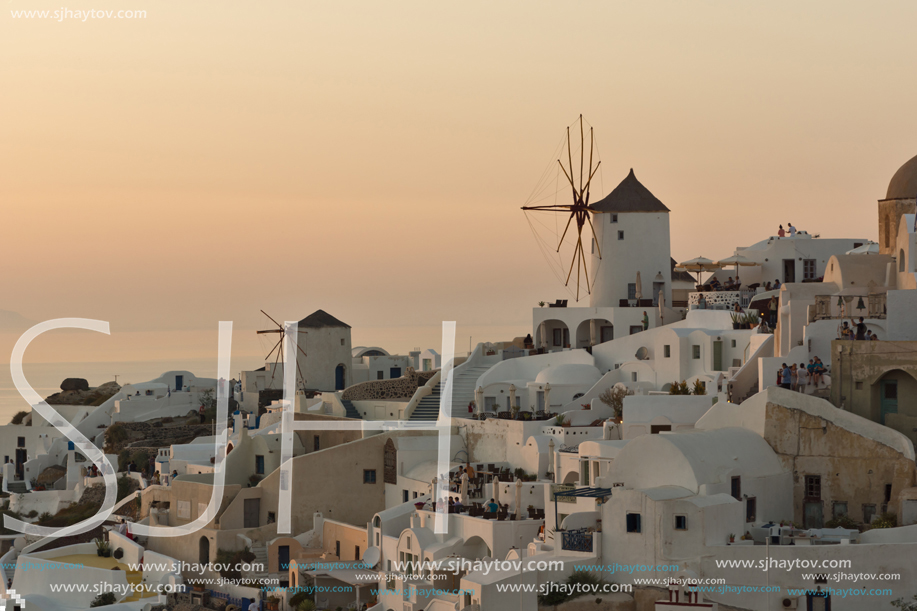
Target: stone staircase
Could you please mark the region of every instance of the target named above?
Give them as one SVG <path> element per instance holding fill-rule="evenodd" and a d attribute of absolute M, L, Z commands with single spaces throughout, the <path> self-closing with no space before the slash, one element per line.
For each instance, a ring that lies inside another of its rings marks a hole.
<path fill-rule="evenodd" d="M 250 572 L 249 576 L 254 579 L 268 578 L 268 556 L 266 546 L 262 545 L 258 545 L 250 549 L 255 556 L 251 563 L 254 566 L 260 566 L 263 570 Z"/>
<path fill-rule="evenodd" d="M 362 419 L 361 415 L 350 400 L 343 400 L 342 398 L 341 402 L 345 409 L 346 417 L 351 418 L 358 419 Z"/>
<path fill-rule="evenodd" d="M 143 571 L 129 570 L 125 571 L 128 584 L 130 584 L 133 590 L 131 595 L 120 602 L 134 602 L 146 597 L 157 596 L 153 591 L 147 592 L 140 588 L 140 584 L 142 584 Z"/>
<path fill-rule="evenodd" d="M 477 379 L 483 374 L 490 369 L 493 365 L 486 365 L 470 366 L 466 367 L 462 365 L 453 370 L 452 409 L 452 417 L 466 418 L 470 416 L 468 412 L 468 404 L 475 399 L 474 393 L 476 388 Z"/>
<path fill-rule="evenodd" d="M 412 414 L 409 419 L 409 422 L 434 422 L 438 419 L 440 408 L 440 400 L 441 384 L 437 384 L 432 390 L 431 394 L 424 397 L 418 402 Z"/>
<path fill-rule="evenodd" d="M 8 490 L 10 494 L 24 494 L 28 492 L 25 482 L 19 481 L 10 481 L 7 485 Z"/>

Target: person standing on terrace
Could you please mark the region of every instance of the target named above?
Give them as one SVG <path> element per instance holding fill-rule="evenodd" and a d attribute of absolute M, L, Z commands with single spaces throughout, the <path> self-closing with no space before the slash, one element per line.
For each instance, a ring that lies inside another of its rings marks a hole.
<path fill-rule="evenodd" d="M 786 236 L 786 232 L 781 224 L 779 227 L 778 234 L 777 232 L 778 237 L 784 237 Z"/>

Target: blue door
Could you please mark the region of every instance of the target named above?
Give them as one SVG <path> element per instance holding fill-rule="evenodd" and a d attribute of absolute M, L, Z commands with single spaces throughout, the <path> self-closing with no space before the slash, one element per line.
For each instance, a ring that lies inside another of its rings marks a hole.
<path fill-rule="evenodd" d="M 399 367 L 394 367 L 390 368 L 390 378 L 393 379 L 400 378 L 401 376 L 401 368 Z"/>
<path fill-rule="evenodd" d="M 288 571 L 290 559 L 289 546 L 278 546 L 278 565 L 280 571 L 284 572 Z"/>
<path fill-rule="evenodd" d="M 344 369 L 344 365 L 337 365 L 335 372 L 335 390 L 343 390 L 345 386 Z"/>
<path fill-rule="evenodd" d="M 883 380 L 881 388 L 881 423 L 886 425 L 886 414 L 896 414 L 898 410 L 897 380 Z"/>
<path fill-rule="evenodd" d="M 181 375 L 176 375 L 175 378 L 175 390 L 178 391 L 182 390 L 183 386 L 183 376 Z"/>

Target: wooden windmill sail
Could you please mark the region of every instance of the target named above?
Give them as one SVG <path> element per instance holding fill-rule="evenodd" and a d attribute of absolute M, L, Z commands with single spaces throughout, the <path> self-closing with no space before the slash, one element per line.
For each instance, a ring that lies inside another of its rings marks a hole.
<path fill-rule="evenodd" d="M 269 334 L 279 334 L 279 338 L 267 355 L 264 360 L 269 361 L 272 355 L 276 352 L 274 363 L 271 372 L 270 386 L 273 387 L 274 376 L 277 370 L 278 363 L 283 369 L 285 356 L 284 345 L 286 335 L 284 326 L 282 325 L 261 309 L 262 313 L 275 324 L 277 328 L 257 331 L 258 335 Z M 298 377 L 297 384 L 304 391 L 304 378 L 297 357 L 296 364 Z M 297 343 L 296 350 L 304 356 L 308 356 Z M 300 334 L 304 331 L 298 331 Z"/>
<path fill-rule="evenodd" d="M 571 144 L 571 126 L 566 127 L 566 138 L 556 162 L 569 186 L 572 197 L 569 204 L 557 202 L 545 205 L 527 205 L 522 207 L 522 211 L 546 212 L 567 216 L 565 227 L 557 243 L 556 252 L 559 253 L 569 233 L 571 243 L 574 237 L 570 232 L 571 225 L 575 222 L 576 228 L 575 242 L 571 262 L 564 269 L 567 275 L 563 279 L 564 285 L 569 287 L 576 268 L 576 301 L 580 299 L 581 287 L 587 295 L 592 291 L 583 243 L 583 230 L 587 225 L 594 241 L 596 255 L 601 259 L 600 245 L 590 216 L 600 212 L 589 207 L 591 186 L 601 164 L 600 160 L 593 165 L 596 149 L 593 129 L 590 125 L 590 145 L 588 155 L 588 167 L 586 163 L 584 119 L 581 114 L 572 127 L 578 126 L 581 139 L 578 160 L 579 170 L 577 175 L 574 169 L 574 150 L 575 144 Z"/>

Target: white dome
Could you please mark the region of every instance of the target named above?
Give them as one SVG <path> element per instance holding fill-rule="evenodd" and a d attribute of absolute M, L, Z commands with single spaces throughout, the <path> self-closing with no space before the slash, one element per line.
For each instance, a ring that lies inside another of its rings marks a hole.
<path fill-rule="evenodd" d="M 562 364 L 548 367 L 539 372 L 534 382 L 544 384 L 549 383 L 553 385 L 577 385 L 591 387 L 600 380 L 602 376 L 599 370 L 595 366 L 586 364 Z"/>

